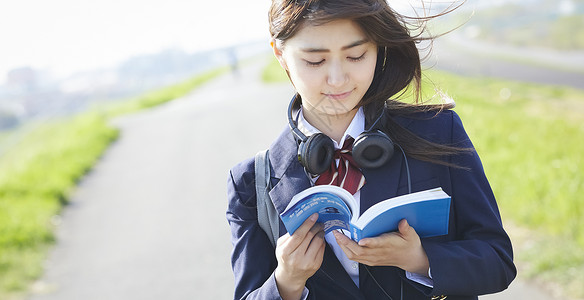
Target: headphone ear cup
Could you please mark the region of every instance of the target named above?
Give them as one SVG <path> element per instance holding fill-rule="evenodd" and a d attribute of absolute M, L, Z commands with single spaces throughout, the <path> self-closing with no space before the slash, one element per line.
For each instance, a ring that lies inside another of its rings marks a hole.
<path fill-rule="evenodd" d="M 352 154 L 354 159 L 361 168 L 379 168 L 389 161 L 394 152 L 394 144 L 390 138 L 384 133 L 376 129 L 375 131 L 365 132 L 359 135 L 353 144 Z"/>
<path fill-rule="evenodd" d="M 319 133 L 309 136 L 305 142 L 301 143 L 298 149 L 299 153 L 298 153 L 300 162 L 307 170 L 310 174 L 322 174 L 330 167 L 334 154 L 334 145 L 332 140 L 324 134 Z"/>

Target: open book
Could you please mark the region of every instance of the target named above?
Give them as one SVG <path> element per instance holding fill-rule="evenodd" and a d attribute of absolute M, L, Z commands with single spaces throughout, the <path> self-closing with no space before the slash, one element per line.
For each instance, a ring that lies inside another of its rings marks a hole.
<path fill-rule="evenodd" d="M 295 195 L 281 216 L 283 222 L 290 235 L 312 214 L 319 213 L 319 218 L 317 222 L 322 222 L 325 226 L 325 234 L 335 229 L 343 229 L 350 230 L 352 239 L 356 241 L 368 237 L 374 237 L 387 232 L 396 231 L 400 220 L 406 219 L 421 238 L 448 234 L 450 203 L 451 198 L 440 187 L 387 199 L 372 206 L 359 216 L 358 204 L 353 196 L 342 188 L 330 185 L 319 185 L 307 189 Z"/>

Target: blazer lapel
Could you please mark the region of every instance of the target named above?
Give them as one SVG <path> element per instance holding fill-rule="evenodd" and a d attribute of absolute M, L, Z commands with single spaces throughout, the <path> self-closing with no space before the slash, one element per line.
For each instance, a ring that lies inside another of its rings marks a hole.
<path fill-rule="evenodd" d="M 311 183 L 297 157 L 297 144 L 287 127 L 280 136 L 270 147 L 269 156 L 272 168 L 272 182 L 275 183 L 269 194 L 272 201 L 277 211 L 282 213 L 294 195 L 310 187 Z"/>
<path fill-rule="evenodd" d="M 297 144 L 287 128 L 280 136 L 270 147 L 269 156 L 272 168 L 271 178 L 274 185 L 269 193 L 272 201 L 277 211 L 282 213 L 294 195 L 307 188 L 312 185 L 297 157 Z M 320 276 L 325 280 L 332 280 L 332 283 L 347 291 L 355 299 L 364 299 L 363 295 L 339 262 L 336 256 L 327 243 L 322 265 L 316 275 Z"/>

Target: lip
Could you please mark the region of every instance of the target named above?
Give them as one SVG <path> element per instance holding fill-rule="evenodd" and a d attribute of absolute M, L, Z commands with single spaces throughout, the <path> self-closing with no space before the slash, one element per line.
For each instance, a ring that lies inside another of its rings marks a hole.
<path fill-rule="evenodd" d="M 325 93 L 326 96 L 335 100 L 342 100 L 346 98 L 351 94 L 353 90 L 350 91 L 341 93 Z"/>

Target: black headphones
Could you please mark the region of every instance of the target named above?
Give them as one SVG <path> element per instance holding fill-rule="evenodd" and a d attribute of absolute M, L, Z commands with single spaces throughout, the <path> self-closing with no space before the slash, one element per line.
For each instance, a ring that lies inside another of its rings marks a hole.
<path fill-rule="evenodd" d="M 407 176 L 408 192 L 412 193 L 409 165 L 404 151 L 400 145 L 394 143 L 385 133 L 378 129 L 375 129 L 377 124 L 382 118 L 384 114 L 384 109 L 369 129 L 360 134 L 353 143 L 352 154 L 353 158 L 361 168 L 378 168 L 382 166 L 390 160 L 394 153 L 394 147 L 398 147 L 403 154 Z M 317 133 L 308 137 L 299 130 L 296 123 L 293 118 L 293 113 L 296 112 L 298 119 L 300 104 L 295 110 L 294 106 L 298 100 L 295 94 L 290 103 L 288 109 L 288 117 L 289 125 L 295 139 L 298 144 L 298 158 L 300 162 L 308 172 L 315 175 L 323 173 L 330 167 L 335 149 L 333 142 L 329 137 L 322 133 Z M 368 266 L 364 265 L 367 272 L 371 277 L 375 283 L 382 291 L 388 299 L 394 300 L 378 282 L 371 272 Z M 400 299 L 403 299 L 403 280 L 400 280 Z"/>
<path fill-rule="evenodd" d="M 288 117 L 289 125 L 294 137 L 298 144 L 298 158 L 300 162 L 309 173 L 316 175 L 323 173 L 330 167 L 335 150 L 333 142 L 329 137 L 322 133 L 317 133 L 308 137 L 299 130 L 296 123 L 293 118 L 294 106 L 299 99 L 295 94 L 290 103 L 288 109 Z M 352 151 L 352 155 L 357 164 L 362 168 L 377 168 L 387 163 L 394 153 L 394 143 L 383 131 L 374 128 L 383 116 L 383 111 L 370 128 L 359 135 L 354 141 Z M 296 110 L 298 116 L 300 104 Z"/>

